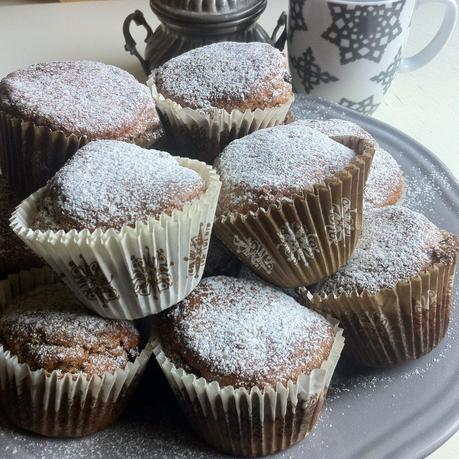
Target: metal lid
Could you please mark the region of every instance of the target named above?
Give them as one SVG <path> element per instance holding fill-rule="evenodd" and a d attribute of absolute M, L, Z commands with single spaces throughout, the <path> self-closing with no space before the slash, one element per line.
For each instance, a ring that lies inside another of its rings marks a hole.
<path fill-rule="evenodd" d="M 150 0 L 151 7 L 156 14 L 183 19 L 187 18 L 191 21 L 196 22 L 201 22 L 225 21 L 238 18 L 252 14 L 255 10 L 264 9 L 266 5 L 266 0 Z"/>

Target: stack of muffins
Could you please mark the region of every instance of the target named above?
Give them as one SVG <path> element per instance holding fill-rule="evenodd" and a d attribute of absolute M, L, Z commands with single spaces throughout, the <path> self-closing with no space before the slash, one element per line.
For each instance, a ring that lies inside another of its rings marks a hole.
<path fill-rule="evenodd" d="M 162 65 L 148 81 L 150 91 L 120 69 L 87 61 L 40 64 L 8 75 L 0 84 L 0 162 L 3 174 L 0 201 L 0 251 L 7 254 L 0 264 L 0 407 L 17 426 L 48 436 L 81 436 L 100 430 L 117 419 L 153 353 L 193 429 L 212 446 L 226 453 L 250 457 L 275 453 L 303 439 L 315 425 L 343 347 L 349 358 L 370 366 L 384 366 L 419 357 L 436 346 L 446 332 L 452 302 L 451 293 L 458 243 L 454 236 L 442 231 L 420 214 L 398 205 L 403 196 L 403 174 L 395 161 L 363 128 L 342 120 L 294 120 L 293 95 L 285 58 L 268 44 L 223 42 L 190 51 Z M 241 263 L 254 274 L 236 277 Z"/>

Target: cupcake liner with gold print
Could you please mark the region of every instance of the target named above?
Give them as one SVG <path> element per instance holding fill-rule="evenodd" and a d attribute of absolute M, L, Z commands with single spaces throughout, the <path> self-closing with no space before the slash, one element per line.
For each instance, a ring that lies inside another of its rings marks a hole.
<path fill-rule="evenodd" d="M 455 270 L 456 255 L 452 259 L 434 264 L 426 271 L 406 282 L 399 282 L 393 289 L 384 289 L 374 295 L 365 290 L 361 294 L 354 292 L 349 294 L 343 293 L 338 296 L 315 293 L 309 297 L 305 288 L 300 289 L 304 302 L 322 315 L 335 317 L 343 328 L 346 339 L 345 354 L 357 363 L 372 367 L 381 367 L 390 366 L 406 360 L 415 359 L 431 351 L 444 337 L 448 327 L 452 304 L 452 288 Z"/>
<path fill-rule="evenodd" d="M 202 276 L 220 188 L 219 177 L 212 168 L 198 161 L 184 158 L 176 158 L 181 165 L 195 170 L 206 182 L 206 190 L 201 196 L 184 206 L 183 210 L 174 210 L 171 215 L 164 214 L 158 219 L 151 219 L 144 223 L 138 222 L 135 227 L 124 226 L 121 230 L 69 231 L 33 230 L 31 226 L 44 188 L 39 190 L 27 199 L 17 208 L 11 220 L 11 227 L 31 249 L 45 260 L 83 303 L 103 317 L 133 320 L 160 312 L 185 298 L 198 284 Z"/>
<path fill-rule="evenodd" d="M 158 94 L 152 77 L 147 83 L 151 88 L 158 111 L 161 113 L 167 136 L 174 145 L 178 154 L 198 159 L 212 165 L 220 152 L 234 139 L 243 137 L 256 130 L 283 124 L 294 98 L 280 106 L 263 109 L 247 110 L 243 112 L 238 110 L 227 111 L 223 109 L 214 109 L 210 114 L 182 106 L 169 99 L 165 99 L 162 95 Z"/>
<path fill-rule="evenodd" d="M 129 362 L 124 369 L 119 369 L 112 373 L 107 373 L 102 376 L 94 375 L 89 378 L 83 374 L 73 374 L 57 371 L 33 370 L 26 364 L 22 363 L 0 344 L 0 407 L 13 424 L 42 435 L 53 437 L 80 437 L 101 430 L 114 422 L 123 410 L 141 375 L 153 351 L 153 343 L 149 341 L 134 362 Z M 17 296 L 40 286 L 56 281 L 55 275 L 47 268 L 20 273 L 0 282 L 0 312 Z"/>
<path fill-rule="evenodd" d="M 301 374 L 295 382 L 291 381 L 285 386 L 279 382 L 275 387 L 268 385 L 263 388 L 254 386 L 249 390 L 242 388 L 235 389 L 231 386 L 222 387 L 216 382 L 210 382 L 176 366 L 165 354 L 158 338 L 154 339 L 154 353 L 189 423 L 203 439 L 217 449 L 231 455 L 249 457 L 264 456 L 285 449 L 303 439 L 314 427 L 318 419 L 334 371 L 344 345 L 341 329 L 335 324 L 335 340 L 329 356 L 318 369 L 314 369 L 310 374 Z"/>
<path fill-rule="evenodd" d="M 355 150 L 358 156 L 342 171 L 326 179 L 320 184 L 314 186 L 314 191 L 305 191 L 303 196 L 297 195 L 270 207 L 245 214 L 231 213 L 217 218 L 215 224 L 216 233 L 229 249 L 234 253 L 258 275 L 268 281 L 281 287 L 296 287 L 313 284 L 337 271 L 349 259 L 360 236 L 362 221 L 363 194 L 374 151 L 374 145 L 366 140 L 348 136 L 334 137 L 334 139 Z"/>

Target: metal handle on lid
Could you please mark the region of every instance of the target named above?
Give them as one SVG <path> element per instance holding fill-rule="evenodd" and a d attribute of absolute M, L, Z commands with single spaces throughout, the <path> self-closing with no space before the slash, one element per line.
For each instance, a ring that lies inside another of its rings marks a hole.
<path fill-rule="evenodd" d="M 281 13 L 281 14 L 277 22 L 277 24 L 273 32 L 271 37 L 271 41 L 274 46 L 281 51 L 284 49 L 287 38 L 287 30 L 286 26 L 287 22 L 287 15 L 285 11 Z M 283 30 L 279 37 L 277 38 L 279 31 L 283 26 Z"/>
<path fill-rule="evenodd" d="M 144 41 L 147 43 L 152 35 L 153 31 L 147 22 L 143 14 L 140 10 L 136 10 L 135 12 L 128 15 L 125 20 L 123 24 L 123 34 L 125 38 L 125 50 L 129 52 L 132 55 L 136 56 L 139 60 L 146 75 L 150 74 L 150 69 L 147 61 L 141 56 L 136 47 L 136 42 L 133 38 L 130 32 L 130 25 L 133 20 L 137 26 L 142 26 L 146 29 L 147 33 L 146 37 Z"/>

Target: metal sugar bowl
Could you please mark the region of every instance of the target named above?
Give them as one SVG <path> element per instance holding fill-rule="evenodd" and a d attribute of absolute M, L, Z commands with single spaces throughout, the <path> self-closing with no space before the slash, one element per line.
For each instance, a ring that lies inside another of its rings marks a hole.
<path fill-rule="evenodd" d="M 151 71 L 168 60 L 191 49 L 215 42 L 226 41 L 251 42 L 265 42 L 273 44 L 281 49 L 285 42 L 285 29 L 276 43 L 276 36 L 281 28 L 285 28 L 285 15 L 281 16 L 272 37 L 256 22 L 266 8 L 267 0 L 150 0 L 150 6 L 161 22 L 160 26 L 153 32 L 141 11 L 137 10 L 126 18 L 123 25 L 123 32 L 125 39 L 125 50 L 129 52 L 138 58 L 146 75 L 151 75 Z M 139 26 L 143 26 L 147 30 L 145 57 L 141 56 L 136 47 L 136 43 L 130 32 L 130 27 L 132 22 Z"/>

